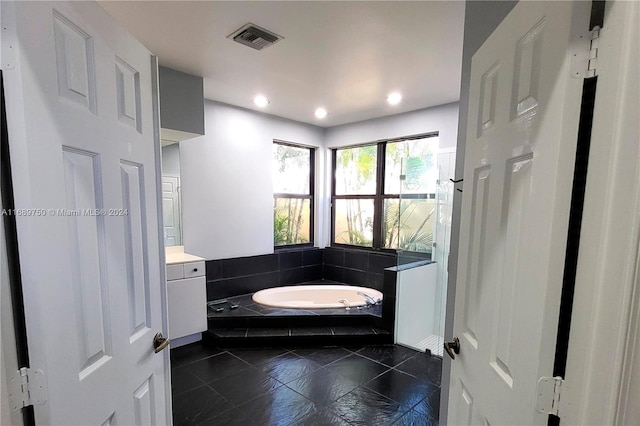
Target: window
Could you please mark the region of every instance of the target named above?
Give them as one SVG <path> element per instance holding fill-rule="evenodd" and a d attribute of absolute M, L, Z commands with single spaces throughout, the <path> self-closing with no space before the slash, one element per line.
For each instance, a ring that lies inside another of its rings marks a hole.
<path fill-rule="evenodd" d="M 334 150 L 334 191 L 333 202 L 334 243 L 369 247 L 373 247 L 374 212 L 376 201 L 377 166 L 378 148 L 375 144 L 364 146 Z"/>
<path fill-rule="evenodd" d="M 278 141 L 273 141 L 272 174 L 274 193 L 274 246 L 283 246 L 313 244 L 314 176 L 314 148 L 305 147 Z"/>
<path fill-rule="evenodd" d="M 431 253 L 436 215 L 436 192 L 438 175 L 436 160 L 439 139 L 436 134 L 397 140 L 391 140 L 361 146 L 333 149 L 332 235 L 332 244 L 348 245 L 379 249 L 399 249 L 416 252 Z"/>

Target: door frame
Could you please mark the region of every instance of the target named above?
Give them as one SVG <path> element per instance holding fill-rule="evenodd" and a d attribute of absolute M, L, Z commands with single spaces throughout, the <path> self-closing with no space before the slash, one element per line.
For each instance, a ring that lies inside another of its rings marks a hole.
<path fill-rule="evenodd" d="M 585 197 L 567 361 L 567 369 L 562 403 L 561 424 L 618 424 L 623 420 L 630 384 L 628 374 L 640 365 L 640 355 L 633 346 L 640 332 L 640 308 L 634 305 L 640 297 L 640 216 L 634 213 L 640 211 L 640 145 L 640 128 L 633 114 L 639 110 L 638 67 L 634 68 L 640 58 L 632 55 L 634 43 L 640 36 L 636 22 L 640 17 L 640 5 L 636 2 L 606 1 L 604 27 L 600 32 L 598 59 L 598 78 Z M 445 339 L 451 341 L 453 329 L 453 304 L 456 288 L 456 268 L 458 257 L 461 196 L 455 193 L 452 240 L 457 242 L 452 248 L 449 260 L 449 279 Z M 466 124 L 468 101 L 463 92 L 460 107 L 461 112 L 458 141 L 457 176 L 462 176 Z M 440 418 L 446 422 L 451 360 L 444 356 Z M 495 27 L 484 29 L 490 33 Z M 636 83 L 628 91 L 629 83 Z"/>
<path fill-rule="evenodd" d="M 598 86 L 596 95 L 581 237 L 565 381 L 567 392 L 562 408 L 567 413 L 561 416 L 563 424 L 618 424 L 621 420 L 619 410 L 626 399 L 625 356 L 633 342 L 633 331 L 638 325 L 637 313 L 632 323 L 632 296 L 640 291 L 637 266 L 640 261 L 640 186 L 640 145 L 640 127 L 635 116 L 640 106 L 639 72 L 636 40 L 640 37 L 636 21 L 640 18 L 640 6 L 637 2 L 607 1 L 605 7 L 605 18 L 598 45 Z"/>
<path fill-rule="evenodd" d="M 14 297 L 21 293 L 21 289 L 16 289 L 17 282 L 12 282 L 10 268 L 14 267 L 13 272 L 20 268 L 15 261 L 12 266 L 9 251 L 17 251 L 17 247 L 9 242 L 7 235 L 7 228 L 13 228 L 10 232 L 15 232 L 15 224 L 14 217 L 1 217 L 0 222 L 0 320 L 1 325 L 0 356 L 0 387 L 1 400 L 0 411 L 0 424 L 10 424 L 14 426 L 22 426 L 33 418 L 32 413 L 24 413 L 24 410 L 15 410 L 11 407 L 9 399 L 9 378 L 22 366 L 18 354 L 18 340 L 22 338 L 21 344 L 26 344 L 26 337 L 24 332 L 18 331 L 14 320 L 18 307 L 14 308 Z M 6 115 L 4 110 L 0 112 L 2 124 L 2 141 L 0 146 L 3 170 L 0 174 L 0 204 L 3 210 L 13 208 L 10 194 L 12 190 L 11 173 L 7 163 L 9 159 Z M 5 102 L 3 79 L 0 70 L 0 108 L 4 108 Z M 23 363 L 29 359 L 22 359 Z"/>
<path fill-rule="evenodd" d="M 151 57 L 151 71 L 153 120 L 155 165 L 157 214 L 158 237 L 159 241 L 158 248 L 159 248 L 160 280 L 162 323 L 163 335 L 169 336 L 168 315 L 168 302 L 166 272 L 166 263 L 164 235 L 164 228 L 162 192 L 162 153 L 160 127 L 159 70 L 159 64 L 158 57 L 152 54 Z M 172 403 L 170 350 L 163 351 L 166 404 L 165 408 L 166 412 L 166 418 L 169 426 L 173 426 Z"/>

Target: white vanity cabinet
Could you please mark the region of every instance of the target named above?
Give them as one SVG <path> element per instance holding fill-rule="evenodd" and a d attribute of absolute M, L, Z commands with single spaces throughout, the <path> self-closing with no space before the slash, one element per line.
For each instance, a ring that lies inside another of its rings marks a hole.
<path fill-rule="evenodd" d="M 183 253 L 172 255 L 167 255 L 167 263 L 166 267 L 168 302 L 169 335 L 173 341 L 172 347 L 180 346 L 180 340 L 175 340 L 189 336 L 191 341 L 201 340 L 201 333 L 207 329 L 207 318 L 205 264 L 204 259 Z"/>

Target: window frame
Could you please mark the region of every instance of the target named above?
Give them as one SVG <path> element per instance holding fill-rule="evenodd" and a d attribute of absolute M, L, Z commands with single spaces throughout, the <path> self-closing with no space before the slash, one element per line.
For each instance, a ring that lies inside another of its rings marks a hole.
<path fill-rule="evenodd" d="M 409 140 L 424 139 L 435 137 L 439 137 L 439 132 L 428 133 L 351 145 L 331 148 L 331 206 L 330 210 L 331 218 L 330 243 L 331 247 L 358 249 L 372 251 L 394 253 L 402 249 L 384 247 L 384 237 L 383 220 L 385 199 L 400 199 L 400 194 L 386 194 L 384 190 L 385 186 L 386 156 L 386 147 L 388 143 L 395 143 Z M 376 194 L 364 194 L 336 195 L 336 182 L 337 154 L 338 150 L 357 148 L 366 146 L 376 146 Z M 335 206 L 338 199 L 361 199 L 374 200 L 373 234 L 372 241 L 372 246 L 365 246 L 335 242 Z M 403 194 L 401 199 L 437 199 L 437 193 L 421 193 L 419 194 Z M 406 250 L 402 250 L 411 253 L 421 253 Z"/>
<path fill-rule="evenodd" d="M 290 244 L 276 245 L 274 239 L 274 251 L 286 249 L 309 247 L 313 247 L 315 243 L 315 162 L 315 156 L 317 147 L 281 140 L 273 139 L 272 144 L 272 150 L 274 144 L 287 146 L 309 150 L 309 194 L 277 193 L 273 191 L 274 214 L 275 216 L 275 207 L 278 199 L 310 199 L 309 213 L 309 242 L 305 243 Z"/>

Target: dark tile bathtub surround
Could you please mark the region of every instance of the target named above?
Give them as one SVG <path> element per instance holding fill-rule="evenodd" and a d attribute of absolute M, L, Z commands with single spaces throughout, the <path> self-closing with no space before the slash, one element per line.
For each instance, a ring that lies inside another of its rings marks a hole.
<path fill-rule="evenodd" d="M 261 305 L 253 301 L 251 293 L 227 298 L 227 302 L 221 303 L 217 303 L 214 307 L 224 307 L 225 311 L 217 312 L 211 308 L 208 312 L 209 319 L 215 318 L 262 317 L 283 317 L 294 316 L 298 318 L 293 321 L 299 321 L 299 317 L 308 316 L 368 316 L 370 315 L 380 317 L 382 314 L 382 305 L 378 305 L 357 309 L 346 310 L 342 308 L 304 309 L 289 309 L 272 307 Z M 313 281 L 305 284 L 316 284 L 320 282 L 324 284 L 340 284 L 329 281 Z M 233 304 L 238 308 L 229 309 Z"/>
<path fill-rule="evenodd" d="M 330 280 L 353 285 L 360 285 L 383 291 L 385 269 L 396 265 L 399 257 L 393 253 L 375 252 L 355 249 L 330 247 L 321 249 L 312 246 L 301 249 L 281 250 L 273 254 L 210 261 L 206 261 L 207 291 L 207 301 L 216 300 L 254 292 L 267 288 L 288 285 L 294 285 L 321 279 Z M 414 260 L 401 255 L 401 261 Z"/>
<path fill-rule="evenodd" d="M 363 250 L 329 247 L 324 249 L 323 278 L 342 282 L 353 285 L 361 285 L 383 291 L 384 275 L 384 270 L 389 267 L 396 266 L 397 262 L 397 255 L 390 253 L 374 252 Z"/>
<path fill-rule="evenodd" d="M 392 332 L 394 327 L 396 312 L 397 277 L 397 271 L 391 270 L 386 270 L 384 273 L 384 282 L 383 299 L 384 301 L 381 314 L 382 314 L 382 320 L 381 327 Z"/>
<path fill-rule="evenodd" d="M 251 294 L 226 298 L 225 301 L 217 301 L 209 312 L 207 336 L 215 341 L 217 345 L 227 347 L 260 347 L 266 343 L 273 344 L 277 340 L 281 345 L 304 344 L 318 344 L 335 345 L 357 341 L 362 344 L 392 343 L 392 335 L 387 328 L 381 328 L 384 321 L 381 317 L 383 305 L 347 310 L 343 308 L 325 309 L 289 309 L 268 307 L 254 302 Z M 303 284 L 341 284 L 330 281 L 318 280 Z"/>
<path fill-rule="evenodd" d="M 403 252 L 398 253 L 398 264 L 403 265 L 412 264 L 418 262 L 431 261 L 431 254 L 426 253 L 412 252 Z"/>
<path fill-rule="evenodd" d="M 278 253 L 279 261 L 279 266 L 281 270 L 291 269 L 294 268 L 299 268 L 303 266 L 303 251 L 290 251 Z"/>
<path fill-rule="evenodd" d="M 322 278 L 322 263 L 323 255 L 322 250 L 314 247 L 308 247 L 303 249 L 287 250 L 278 251 L 273 254 L 217 260 L 206 261 L 207 293 L 207 301 L 216 300 L 243 294 L 253 293 L 262 289 L 285 285 L 292 285 Z"/>
<path fill-rule="evenodd" d="M 273 271 L 238 277 L 226 278 L 216 281 L 207 281 L 207 300 L 215 300 L 228 297 L 237 294 L 253 293 L 262 289 L 274 287 L 274 283 L 279 283 L 279 279 L 280 275 L 279 271 Z"/>
<path fill-rule="evenodd" d="M 323 249 L 309 249 L 303 250 L 303 265 L 322 265 L 323 261 Z"/>
<path fill-rule="evenodd" d="M 364 271 L 368 271 L 369 259 L 369 253 L 362 251 L 363 252 L 355 251 L 345 251 L 344 256 L 344 264 L 345 268 L 347 268 Z"/>
<path fill-rule="evenodd" d="M 279 269 L 279 255 L 261 255 L 244 258 L 239 258 L 225 259 L 221 261 L 221 278 L 233 278 L 237 277 L 272 272 L 277 272 Z"/>
<path fill-rule="evenodd" d="M 342 334 L 341 327 L 347 326 L 364 330 L 363 343 L 386 343 L 392 340 L 395 315 L 396 289 L 396 272 L 410 265 L 396 265 L 399 260 L 396 254 L 330 247 L 325 249 L 311 248 L 283 251 L 268 255 L 219 260 L 207 262 L 207 301 L 227 299 L 224 309 L 219 312 L 211 310 L 209 320 L 209 330 L 220 344 L 223 340 L 236 344 L 246 345 L 255 344 L 254 338 L 280 338 L 283 344 L 298 337 L 300 327 L 314 327 L 318 333 L 325 331 L 326 339 L 341 339 Z M 251 294 L 263 289 L 287 285 L 309 284 L 318 282 L 325 284 L 340 283 L 370 287 L 382 291 L 384 304 L 366 312 L 338 310 L 324 310 L 320 315 L 316 312 L 265 307 L 252 303 Z M 332 340 L 327 340 L 327 344 L 341 344 Z M 401 260 L 414 260 L 405 256 Z M 282 336 L 272 333 L 282 331 Z M 239 305 L 232 310 L 230 305 Z"/>

